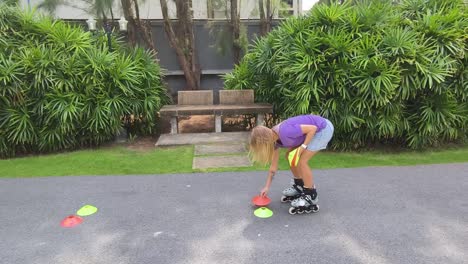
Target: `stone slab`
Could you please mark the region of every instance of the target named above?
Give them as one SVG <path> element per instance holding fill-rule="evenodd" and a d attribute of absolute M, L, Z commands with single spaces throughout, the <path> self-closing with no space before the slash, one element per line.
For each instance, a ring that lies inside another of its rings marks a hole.
<path fill-rule="evenodd" d="M 188 145 L 208 144 L 215 143 L 222 143 L 229 142 L 239 144 L 248 142 L 250 133 L 248 132 L 224 132 L 220 133 L 194 133 L 172 134 L 162 134 L 156 144 L 156 146 L 165 146 Z"/>
<path fill-rule="evenodd" d="M 236 105 L 241 104 L 254 104 L 254 91 L 252 90 L 220 90 L 219 92 L 220 104 Z"/>
<path fill-rule="evenodd" d="M 192 169 L 207 169 L 211 168 L 234 167 L 248 167 L 253 166 L 247 156 L 243 155 L 241 156 L 220 156 L 198 157 L 194 157 L 193 162 Z"/>
<path fill-rule="evenodd" d="M 179 91 L 178 94 L 178 104 L 181 105 L 212 105 L 213 103 L 213 91 L 211 90 L 204 90 L 202 91 Z"/>
<path fill-rule="evenodd" d="M 231 154 L 242 153 L 246 153 L 247 151 L 246 147 L 244 143 L 241 143 L 237 144 L 222 144 L 200 145 L 196 145 L 195 148 L 195 155 L 204 155 L 223 154 Z"/>

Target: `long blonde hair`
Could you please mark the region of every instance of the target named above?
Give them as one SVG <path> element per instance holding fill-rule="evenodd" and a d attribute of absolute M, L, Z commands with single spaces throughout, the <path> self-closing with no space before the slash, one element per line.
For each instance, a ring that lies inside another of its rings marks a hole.
<path fill-rule="evenodd" d="M 257 126 L 252 129 L 250 140 L 249 157 L 255 162 L 265 165 L 271 163 L 273 155 L 274 150 L 275 138 L 273 130 L 264 126 Z"/>

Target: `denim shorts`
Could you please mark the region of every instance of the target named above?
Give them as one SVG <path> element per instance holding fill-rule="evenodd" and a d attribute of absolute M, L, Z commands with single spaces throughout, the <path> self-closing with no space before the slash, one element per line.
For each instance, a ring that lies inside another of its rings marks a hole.
<path fill-rule="evenodd" d="M 324 128 L 319 132 L 316 133 L 307 147 L 307 150 L 312 151 L 319 151 L 327 148 L 328 142 L 332 139 L 334 131 L 334 127 L 332 123 L 328 120 L 326 120 L 327 124 L 325 128 Z"/>

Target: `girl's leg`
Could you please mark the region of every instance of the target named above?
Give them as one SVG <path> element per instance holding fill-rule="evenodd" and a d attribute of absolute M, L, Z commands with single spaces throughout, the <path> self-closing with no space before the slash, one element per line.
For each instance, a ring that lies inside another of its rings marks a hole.
<path fill-rule="evenodd" d="M 298 167 L 291 167 L 290 165 L 290 169 L 294 177 L 294 179 L 301 179 L 301 176 L 300 171 Z M 288 161 L 289 163 L 288 156 L 290 152 L 291 151 L 295 149 L 293 148 L 291 148 L 287 150 L 285 156 L 286 161 Z"/>
<path fill-rule="evenodd" d="M 304 187 L 310 189 L 314 187 L 313 175 L 308 163 L 309 161 L 318 151 L 303 150 L 297 167 L 299 175 L 301 175 L 301 177 L 304 183 Z"/>
<path fill-rule="evenodd" d="M 290 167 L 290 169 L 292 173 L 293 174 L 295 179 L 302 179 L 301 173 L 298 167 Z"/>
<path fill-rule="evenodd" d="M 318 201 L 318 195 L 314 185 L 313 179 L 312 172 L 307 162 L 319 151 L 304 150 L 301 154 L 300 159 L 298 163 L 298 167 L 301 175 L 304 182 L 304 188 L 302 189 L 301 196 L 291 202 L 291 206 L 289 210 L 290 215 L 291 214 L 301 213 L 305 212 L 307 213 L 316 212 L 319 210 Z"/>
<path fill-rule="evenodd" d="M 283 202 L 288 202 L 299 197 L 303 190 L 304 181 L 301 179 L 301 175 L 299 167 L 291 167 L 290 165 L 290 169 L 293 175 L 293 180 L 292 185 L 287 188 L 283 190 L 281 200 Z M 288 158 L 289 152 L 293 150 L 293 148 L 290 148 L 286 153 L 285 157 L 288 162 Z"/>

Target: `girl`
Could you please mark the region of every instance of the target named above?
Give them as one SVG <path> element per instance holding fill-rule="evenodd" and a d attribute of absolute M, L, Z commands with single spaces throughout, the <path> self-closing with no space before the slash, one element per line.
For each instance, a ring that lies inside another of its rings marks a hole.
<path fill-rule="evenodd" d="M 271 129 L 264 126 L 258 126 L 253 129 L 251 133 L 250 144 L 250 155 L 254 161 L 264 164 L 271 163 L 265 187 L 261 191 L 261 196 L 266 196 L 269 190 L 273 178 L 278 168 L 279 152 L 279 147 L 288 148 L 286 155 L 287 160 L 289 152 L 299 147 L 300 158 L 296 167 L 291 166 L 290 168 L 294 177 L 294 184 L 283 191 L 282 202 L 291 201 L 291 207 L 288 211 L 292 214 L 305 212 L 307 213 L 319 211 L 317 192 L 313 180 L 312 172 L 308 164 L 309 160 L 318 152 L 326 148 L 333 135 L 334 127 L 330 121 L 318 115 L 299 115 L 301 116 L 292 117 L 275 126 Z"/>

